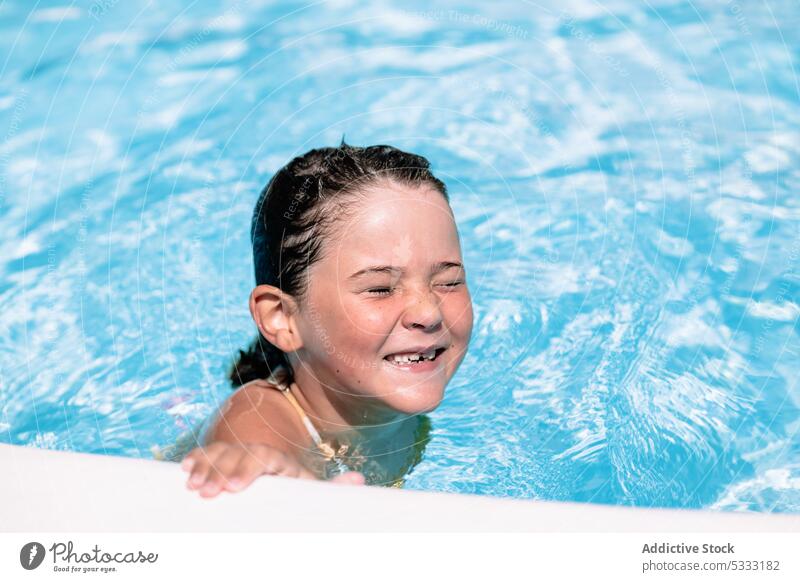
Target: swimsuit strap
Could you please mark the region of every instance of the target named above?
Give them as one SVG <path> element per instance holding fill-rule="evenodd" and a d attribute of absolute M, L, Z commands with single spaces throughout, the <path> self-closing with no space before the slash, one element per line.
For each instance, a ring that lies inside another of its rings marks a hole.
<path fill-rule="evenodd" d="M 327 459 L 335 461 L 339 468 L 347 470 L 342 464 L 340 460 L 336 458 L 337 453 L 329 444 L 325 443 L 309 418 L 291 391 L 291 387 L 297 385 L 293 381 L 290 385 L 286 384 L 280 374 L 283 369 L 280 369 L 266 380 L 276 386 L 286 397 L 297 412 L 300 417 L 302 422 L 315 444 Z"/>
<path fill-rule="evenodd" d="M 331 446 L 324 442 L 308 416 L 302 408 L 291 391 L 290 386 L 283 385 L 279 387 L 281 391 L 287 398 L 298 413 L 304 425 L 317 447 L 324 453 L 326 457 L 331 458 L 336 454 Z M 295 387 L 295 382 L 291 384 Z"/>
<path fill-rule="evenodd" d="M 327 460 L 335 463 L 341 474 L 352 470 L 343 463 L 339 456 L 347 451 L 347 445 L 343 445 L 337 453 L 332 446 L 324 442 L 313 424 L 291 391 L 291 387 L 297 385 L 293 381 L 290 385 L 285 382 L 285 370 L 281 366 L 266 380 L 277 388 L 284 394 L 300 417 L 306 429 L 317 447 L 323 454 Z M 404 484 L 404 477 L 400 477 L 388 486 L 391 487 L 402 488 Z"/>

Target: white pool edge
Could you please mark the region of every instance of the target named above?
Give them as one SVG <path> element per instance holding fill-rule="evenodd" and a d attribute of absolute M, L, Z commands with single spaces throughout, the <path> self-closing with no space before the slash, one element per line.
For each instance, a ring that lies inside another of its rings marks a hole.
<path fill-rule="evenodd" d="M 790 515 L 630 508 L 589 504 L 503 499 L 484 496 L 399 490 L 376 487 L 356 487 L 278 477 L 262 477 L 244 492 L 205 499 L 185 488 L 186 476 L 175 463 L 47 450 L 0 444 L 0 461 L 4 469 L 0 485 L 0 532 L 81 532 L 245 532 L 249 531 L 316 532 L 481 531 L 512 532 L 645 532 L 649 531 L 716 532 L 800 532 L 800 515 Z"/>

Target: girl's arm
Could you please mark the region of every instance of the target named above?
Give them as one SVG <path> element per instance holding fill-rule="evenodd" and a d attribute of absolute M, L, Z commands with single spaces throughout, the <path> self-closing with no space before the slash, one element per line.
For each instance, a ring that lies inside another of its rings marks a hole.
<path fill-rule="evenodd" d="M 319 478 L 309 469 L 310 459 L 302 455 L 304 436 L 298 429 L 298 425 L 291 422 L 297 414 L 282 395 L 276 390 L 257 381 L 250 383 L 236 391 L 222 406 L 218 415 L 205 437 L 205 446 L 196 448 L 190 452 L 182 462 L 182 468 L 191 473 L 187 482 L 187 488 L 198 490 L 201 497 L 213 497 L 223 490 L 234 492 L 243 490 L 255 479 L 263 474 L 312 479 Z M 331 481 L 354 484 L 364 484 L 364 477 L 359 473 L 352 472 L 337 476 Z"/>

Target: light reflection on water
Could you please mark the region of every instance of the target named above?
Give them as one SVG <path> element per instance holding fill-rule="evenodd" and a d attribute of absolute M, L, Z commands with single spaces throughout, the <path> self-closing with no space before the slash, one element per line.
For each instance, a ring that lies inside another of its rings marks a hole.
<path fill-rule="evenodd" d="M 210 3 L 184 11 L 179 4 L 94 3 L 88 8 L 30 9 L 20 2 L 2 5 L 0 41 L 6 59 L 0 82 L 0 310 L 0 441 L 42 447 L 148 457 L 150 446 L 169 442 L 209 413 L 230 393 L 223 376 L 231 357 L 253 334 L 246 303 L 252 280 L 248 224 L 255 197 L 272 172 L 295 154 L 320 145 L 388 143 L 427 155 L 449 186 L 462 237 L 477 319 L 471 348 L 441 407 L 431 415 L 434 430 L 423 461 L 406 480 L 406 488 L 635 505 L 792 512 L 800 510 L 798 291 L 800 287 L 799 176 L 798 16 L 789 1 L 757 7 L 713 2 L 606 3 L 576 1 L 547 8 L 518 4 L 431 9 L 426 5 L 351 7 L 337 1 L 311 7 L 240 2 Z"/>

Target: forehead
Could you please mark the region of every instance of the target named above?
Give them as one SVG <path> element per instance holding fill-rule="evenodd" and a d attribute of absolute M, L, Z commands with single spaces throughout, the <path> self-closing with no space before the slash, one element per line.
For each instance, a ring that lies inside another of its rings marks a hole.
<path fill-rule="evenodd" d="M 401 266 L 416 262 L 428 262 L 449 259 L 453 260 L 461 257 L 457 230 L 451 208 L 441 193 L 429 186 L 411 187 L 394 184 L 381 184 L 364 191 L 355 203 L 354 211 L 337 223 L 326 256 L 342 269 L 358 268 L 376 262 Z"/>

